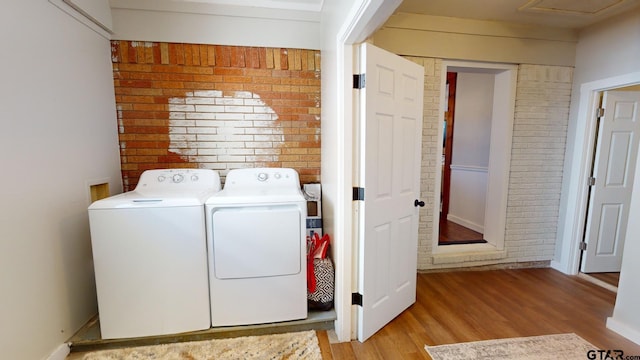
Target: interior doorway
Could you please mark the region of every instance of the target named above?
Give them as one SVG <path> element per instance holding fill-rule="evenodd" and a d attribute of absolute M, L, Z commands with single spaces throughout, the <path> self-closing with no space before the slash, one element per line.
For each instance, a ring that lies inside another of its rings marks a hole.
<path fill-rule="evenodd" d="M 484 220 L 484 208 L 486 196 L 486 177 L 489 154 L 489 137 L 491 126 L 491 111 L 493 92 L 493 81 L 489 77 L 464 73 L 460 74 L 462 88 L 458 97 L 457 91 L 458 83 L 458 73 L 450 70 L 447 74 L 446 93 L 446 106 L 444 114 L 444 131 L 442 151 L 442 192 L 441 196 L 439 245 L 481 244 L 488 242 L 482 238 L 484 225 L 479 223 Z M 471 140 L 468 135 L 479 129 L 482 136 Z M 461 106 L 460 119 L 456 123 L 456 106 Z M 454 142 L 455 129 L 461 134 L 457 137 L 460 141 Z M 456 148 L 456 163 L 452 154 Z M 469 171 L 484 173 L 485 174 L 473 174 Z M 453 194 L 451 191 L 453 179 Z"/>
<path fill-rule="evenodd" d="M 640 131 L 640 117 L 638 113 L 640 102 L 640 86 L 630 86 L 597 92 L 598 110 L 594 119 L 595 125 L 589 186 L 587 210 L 584 216 L 585 229 L 581 249 L 580 272 L 592 276 L 595 282 L 601 282 L 616 289 L 619 278 L 628 220 L 628 212 L 634 181 L 635 166 L 638 153 L 638 135 Z"/>
<path fill-rule="evenodd" d="M 460 69 L 460 71 L 448 71 L 446 75 L 446 94 L 443 131 L 442 178 L 439 241 L 439 245 L 454 245 L 487 243 L 483 236 L 486 201 L 491 127 L 493 108 L 494 84 L 494 74 Z"/>
<path fill-rule="evenodd" d="M 564 160 L 567 165 L 565 173 L 568 178 L 566 186 L 566 203 L 563 208 L 565 213 L 561 218 L 558 238 L 562 240 L 557 245 L 557 260 L 552 261 L 551 266 L 565 274 L 580 275 L 581 252 L 579 247 L 584 238 L 585 220 L 587 211 L 588 179 L 591 173 L 592 156 L 596 129 L 595 112 L 598 106 L 600 92 L 627 87 L 640 85 L 640 73 L 634 72 L 587 82 L 580 83 L 577 104 L 578 108 L 576 117 L 575 132 L 574 136 L 568 138 L 568 158 Z M 637 222 L 628 222 L 628 230 L 636 230 Z M 632 197 L 631 207 L 633 208 L 638 205 L 635 194 Z"/>
<path fill-rule="evenodd" d="M 447 166 L 450 171 L 448 182 L 444 180 L 444 161 L 442 154 L 438 154 L 440 164 L 436 178 L 436 190 L 435 199 L 442 200 L 444 186 L 449 186 L 448 209 L 441 217 L 442 201 L 434 201 L 433 232 L 433 253 L 444 253 L 476 251 L 503 251 L 506 219 L 506 205 L 511 154 L 513 123 L 517 69 L 517 65 L 452 61 L 443 61 L 441 93 L 441 115 L 448 107 L 447 87 L 446 83 L 447 73 L 457 73 L 456 78 L 454 116 L 453 126 L 446 125 L 443 115 L 438 132 L 438 139 L 442 139 L 443 150 L 447 145 L 444 139 L 448 136 L 447 129 L 452 136 L 451 163 Z M 440 239 L 445 225 L 443 220 L 452 220 L 466 228 L 482 234 L 482 243 L 464 243 L 451 246 L 441 244 Z M 461 92 L 476 90 L 476 96 L 470 96 L 466 106 L 460 106 Z M 461 128 L 457 125 L 465 117 L 477 120 L 469 126 Z M 484 113 L 478 116 L 478 106 L 482 106 Z M 487 141 L 477 141 L 481 137 Z M 466 82 L 465 78 L 475 80 Z M 468 86 L 461 86 L 465 81 Z"/>

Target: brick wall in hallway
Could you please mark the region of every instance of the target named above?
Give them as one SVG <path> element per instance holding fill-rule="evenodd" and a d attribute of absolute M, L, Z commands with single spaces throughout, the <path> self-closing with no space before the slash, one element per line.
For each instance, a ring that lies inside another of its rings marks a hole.
<path fill-rule="evenodd" d="M 421 197 L 427 204 L 420 213 L 418 248 L 418 268 L 424 270 L 443 268 L 454 268 L 500 264 L 548 264 L 554 255 L 559 210 L 573 71 L 573 67 L 522 64 L 518 66 L 518 77 L 516 87 L 516 99 L 513 123 L 511 163 L 510 161 L 504 246 L 504 251 L 486 252 L 472 252 L 453 254 L 435 254 L 433 246 L 434 220 L 434 207 L 440 201 L 436 197 L 437 157 L 441 156 L 442 139 L 437 136 L 443 117 L 440 111 L 440 89 L 442 82 L 442 59 L 406 57 L 425 67 L 425 85 L 421 181 Z M 439 261 L 433 260 L 440 255 Z"/>

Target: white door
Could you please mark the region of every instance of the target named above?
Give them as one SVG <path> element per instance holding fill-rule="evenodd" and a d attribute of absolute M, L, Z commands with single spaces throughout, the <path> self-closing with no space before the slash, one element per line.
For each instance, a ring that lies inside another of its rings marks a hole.
<path fill-rule="evenodd" d="M 582 272 L 620 272 L 631 194 L 633 189 L 634 173 L 638 149 L 638 136 L 640 136 L 640 121 L 637 108 L 640 103 L 640 92 L 622 91 L 609 91 L 604 93 L 603 101 L 604 117 L 600 120 L 593 173 L 596 182 L 591 188 L 590 200 L 585 235 L 586 248 L 582 257 Z"/>
<path fill-rule="evenodd" d="M 358 340 L 364 341 L 416 301 L 417 252 L 417 242 L 419 211 L 420 177 L 424 69 L 419 65 L 368 44 L 363 44 L 360 49 L 361 61 L 361 71 L 365 73 L 365 86 L 360 92 L 360 123 L 359 174 L 360 184 L 364 189 L 364 200 L 361 204 L 358 225 L 358 293 L 362 295 L 362 305 L 358 307 Z"/>

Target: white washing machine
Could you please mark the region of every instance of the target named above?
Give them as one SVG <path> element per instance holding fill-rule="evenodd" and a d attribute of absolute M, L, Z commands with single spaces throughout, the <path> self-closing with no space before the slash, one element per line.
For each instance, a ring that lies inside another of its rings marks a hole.
<path fill-rule="evenodd" d="M 211 197 L 205 204 L 209 255 L 211 316 L 212 326 L 246 325 L 302 319 L 307 318 L 306 262 L 306 201 L 301 191 L 297 172 L 292 169 L 278 168 L 235 169 L 228 173 L 223 190 Z"/>
<path fill-rule="evenodd" d="M 89 208 L 89 216 L 96 282 L 101 334 L 104 339 L 150 336 L 206 329 L 210 327 L 210 316 L 204 204 L 207 199 L 220 190 L 220 179 L 217 171 L 202 169 L 168 169 L 164 170 L 148 170 L 143 173 L 135 190 L 94 202 Z"/>

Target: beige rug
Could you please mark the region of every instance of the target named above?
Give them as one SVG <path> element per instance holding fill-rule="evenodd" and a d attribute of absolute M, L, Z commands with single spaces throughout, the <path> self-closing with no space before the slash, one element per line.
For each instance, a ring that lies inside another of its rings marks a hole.
<path fill-rule="evenodd" d="M 213 359 L 217 360 L 236 359 L 290 359 L 321 360 L 322 358 L 315 331 L 302 332 L 223 339 L 216 339 L 212 340 L 128 348 L 112 350 L 105 350 L 88 353 L 82 358 L 85 360 L 208 360 Z"/>
<path fill-rule="evenodd" d="M 549 335 L 470 342 L 436 346 L 425 346 L 425 349 L 434 360 L 486 360 L 490 359 L 511 360 L 553 360 L 557 359 L 570 360 L 582 360 L 587 359 L 588 352 L 597 348 L 577 335 L 572 333 L 568 334 Z"/>

